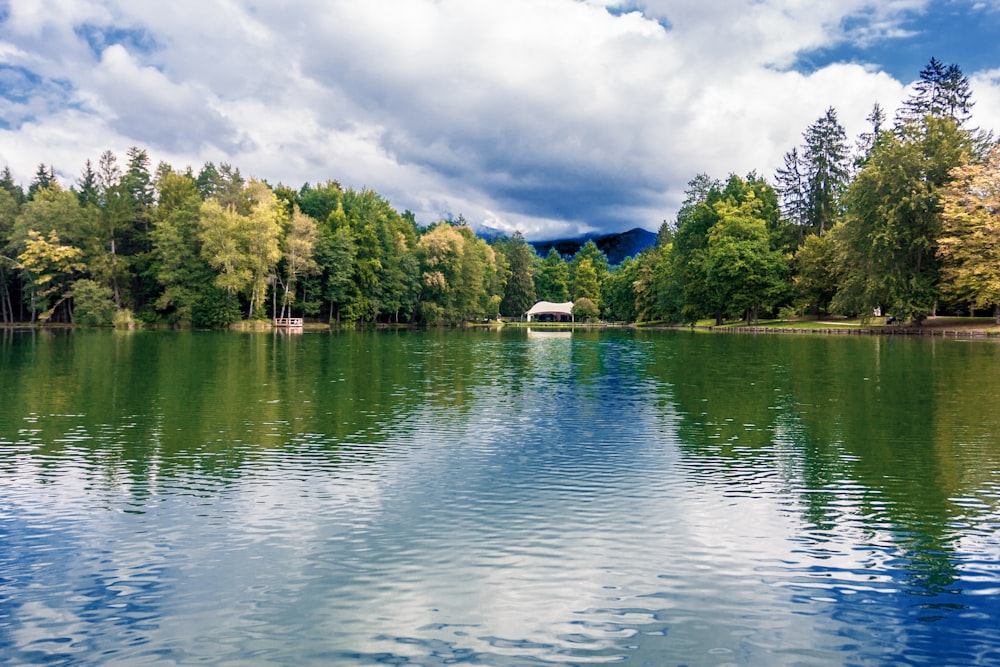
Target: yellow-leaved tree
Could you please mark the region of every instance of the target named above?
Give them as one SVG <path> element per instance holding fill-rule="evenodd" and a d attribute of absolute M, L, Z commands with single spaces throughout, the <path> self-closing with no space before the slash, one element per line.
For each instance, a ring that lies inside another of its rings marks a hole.
<path fill-rule="evenodd" d="M 965 302 L 973 309 L 983 309 L 993 306 L 997 323 L 1000 324 L 1000 146 L 995 146 L 982 161 L 965 160 L 951 172 L 952 182 L 942 190 L 942 236 L 938 243 L 938 253 L 941 260 L 941 291 L 959 302 Z"/>

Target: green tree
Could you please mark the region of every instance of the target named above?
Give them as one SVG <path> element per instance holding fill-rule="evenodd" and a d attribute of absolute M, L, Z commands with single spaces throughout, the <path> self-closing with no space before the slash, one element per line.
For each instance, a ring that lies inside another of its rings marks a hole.
<path fill-rule="evenodd" d="M 805 141 L 803 159 L 806 166 L 807 206 L 810 228 L 820 236 L 841 217 L 842 209 L 841 199 L 850 177 L 850 155 L 844 130 L 837 117 L 836 110 L 830 107 L 823 116 L 807 128 L 804 135 Z"/>
<path fill-rule="evenodd" d="M 886 115 L 880 104 L 875 103 L 869 115 L 865 118 L 871 125 L 871 129 L 861 134 L 857 143 L 857 155 L 856 162 L 857 166 L 862 167 L 866 164 L 871 154 L 883 131 L 883 127 L 886 120 Z"/>
<path fill-rule="evenodd" d="M 682 286 L 674 274 L 675 262 L 672 243 L 648 249 L 639 255 L 636 260 L 638 264 L 635 279 L 632 284 L 635 292 L 636 321 L 648 321 L 663 320 L 673 322 L 684 321 L 683 296 Z"/>
<path fill-rule="evenodd" d="M 540 263 L 534 275 L 534 281 L 535 291 L 539 299 L 557 303 L 563 303 L 569 301 L 569 268 L 555 248 L 551 248 L 548 254 Z"/>
<path fill-rule="evenodd" d="M 602 298 L 605 308 L 607 318 L 613 321 L 633 322 L 638 320 L 636 282 L 640 279 L 641 260 L 631 257 L 625 259 L 619 266 L 610 272 L 602 287 Z"/>
<path fill-rule="evenodd" d="M 422 273 L 422 286 L 420 302 L 421 319 L 429 324 L 461 323 L 496 316 L 501 296 L 490 289 L 497 286 L 493 278 L 497 269 L 494 251 L 482 239 L 477 239 L 468 226 L 441 222 L 422 235 L 418 242 Z"/>
<path fill-rule="evenodd" d="M 43 163 L 39 163 L 34 177 L 29 186 L 27 194 L 27 199 L 33 199 L 38 192 L 49 188 L 53 185 L 57 183 L 54 169 L 51 165 L 47 166 Z"/>
<path fill-rule="evenodd" d="M 132 212 L 116 156 L 110 151 L 104 151 L 99 159 L 97 172 L 98 208 L 93 217 L 93 232 L 88 240 L 88 264 L 95 279 L 112 289 L 115 302 L 119 306 L 123 304 L 123 296 L 131 281 L 131 269 L 127 257 L 130 244 Z"/>
<path fill-rule="evenodd" d="M 823 237 L 812 235 L 808 236 L 795 254 L 793 263 L 794 271 L 794 285 L 797 307 L 803 312 L 819 313 L 826 312 L 837 290 L 837 276 L 834 244 L 829 234 Z"/>
<path fill-rule="evenodd" d="M 343 210 L 342 201 L 344 192 L 338 181 L 326 181 L 325 183 L 312 186 L 307 183 L 302 186 L 299 192 L 298 202 L 302 212 L 321 222 L 326 221 L 330 215 L 339 209 Z"/>
<path fill-rule="evenodd" d="M 337 208 L 329 214 L 325 222 L 320 228 L 320 238 L 316 249 L 317 261 L 323 273 L 322 291 L 323 297 L 330 303 L 329 318 L 330 322 L 341 323 L 341 310 L 350 300 L 356 288 L 354 280 L 354 269 L 356 254 L 355 242 L 342 207 L 338 204 Z"/>
<path fill-rule="evenodd" d="M 780 196 L 782 212 L 785 218 L 795 229 L 798 243 L 809 233 L 821 235 L 842 216 L 842 197 L 850 177 L 850 155 L 844 130 L 837 117 L 835 109 L 831 107 L 803 133 L 804 143 L 801 151 L 794 149 L 785 155 L 783 167 L 778 169 L 775 176 L 777 192 Z"/>
<path fill-rule="evenodd" d="M 533 261 L 536 255 L 533 249 L 525 240 L 523 235 L 518 231 L 513 234 L 509 240 L 497 242 L 506 258 L 509 273 L 500 307 L 501 314 L 510 317 L 517 317 L 523 315 L 537 300 L 533 272 Z"/>
<path fill-rule="evenodd" d="M 285 210 L 269 187 L 263 182 L 251 180 L 245 188 L 245 197 L 250 203 L 249 215 L 240 216 L 238 229 L 247 259 L 247 267 L 250 273 L 250 287 L 248 317 L 264 317 L 268 285 L 275 274 L 276 265 L 281 257 L 280 238 L 286 216 Z"/>
<path fill-rule="evenodd" d="M 782 214 L 798 231 L 799 241 L 803 240 L 807 231 L 811 228 L 807 178 L 805 174 L 806 167 L 797 147 L 793 149 L 784 155 L 784 164 L 775 173 L 776 189 L 780 197 Z"/>
<path fill-rule="evenodd" d="M 280 318 L 290 316 L 291 307 L 296 302 L 295 293 L 296 283 L 300 277 L 313 274 L 319 271 L 319 267 L 314 258 L 314 252 L 317 240 L 317 227 L 314 220 L 300 211 L 296 205 L 288 219 L 282 245 L 284 265 L 284 273 L 280 280 L 283 292 Z"/>
<path fill-rule="evenodd" d="M 960 128 L 971 116 L 972 101 L 969 81 L 957 64 L 946 65 L 932 57 L 930 61 L 921 71 L 913 92 L 901 108 L 898 121 L 899 125 L 919 123 L 927 116 L 938 118 L 952 118 Z"/>
<path fill-rule="evenodd" d="M 592 261 L 589 257 L 585 257 L 581 261 L 577 263 L 573 275 L 573 279 L 572 292 L 574 301 L 585 297 L 600 308 L 601 302 L 601 286 L 598 278 L 598 274 L 593 265 Z"/>
<path fill-rule="evenodd" d="M 721 182 L 700 174 L 689 183 L 686 198 L 677 216 L 676 229 L 671 247 L 669 272 L 659 271 L 660 276 L 668 274 L 674 284 L 680 306 L 674 316 L 678 320 L 693 322 L 704 316 L 714 315 L 717 322 L 721 323 L 724 313 L 724 307 L 708 289 L 706 268 L 709 231 L 721 218 L 716 206 L 724 198 Z M 659 309 L 658 295 L 649 293 L 649 289 L 655 286 L 654 276 L 648 276 L 641 293 L 646 305 L 639 309 L 642 317 L 657 320 L 664 313 Z"/>
<path fill-rule="evenodd" d="M 24 276 L 30 294 L 32 321 L 48 321 L 60 306 L 71 297 L 70 282 L 84 270 L 85 266 L 80 260 L 83 254 L 81 249 L 61 243 L 58 234 L 54 231 L 50 231 L 47 239 L 39 231 L 29 230 L 24 245 L 24 249 L 17 258 L 17 267 Z M 72 310 L 68 314 L 68 319 L 72 321 Z"/>
<path fill-rule="evenodd" d="M 28 231 L 32 230 L 46 235 L 50 232 L 56 232 L 63 241 L 71 245 L 82 248 L 88 237 L 88 226 L 85 221 L 84 210 L 79 205 L 77 198 L 72 192 L 64 190 L 57 182 L 53 182 L 49 187 L 36 191 L 33 198 L 20 207 L 10 233 L 10 249 L 14 254 L 21 251 L 28 236 Z"/>
<path fill-rule="evenodd" d="M 97 175 L 93 168 L 92 162 L 88 159 L 85 164 L 83 171 L 77 185 L 76 192 L 79 202 L 82 207 L 91 206 L 97 207 L 99 204 L 99 194 L 97 182 Z"/>
<path fill-rule="evenodd" d="M 847 215 L 834 238 L 840 286 L 831 306 L 837 311 L 858 314 L 867 319 L 881 309 L 918 323 L 933 311 L 938 297 L 939 264 L 937 250 L 941 229 L 940 188 L 949 180 L 949 173 L 972 146 L 971 137 L 950 117 L 927 116 L 922 122 L 903 126 L 892 134 L 886 133 L 876 145 L 868 162 L 849 187 L 846 197 Z"/>
<path fill-rule="evenodd" d="M 231 296 L 242 293 L 251 282 L 252 276 L 241 228 L 241 217 L 233 207 L 223 208 L 218 201 L 212 199 L 202 203 L 199 218 L 199 237 L 203 257 L 217 272 L 214 284 Z"/>
<path fill-rule="evenodd" d="M 966 159 L 950 173 L 952 180 L 942 191 L 942 235 L 938 244 L 938 253 L 941 260 L 941 286 L 944 293 L 959 302 L 968 303 L 973 310 L 993 307 L 996 320 L 1000 325 L 1000 146 L 994 146 L 984 161 L 972 162 Z"/>
<path fill-rule="evenodd" d="M 154 211 L 150 235 L 153 248 L 153 275 L 162 290 L 155 302 L 155 307 L 171 324 L 187 326 L 195 323 L 194 313 L 198 303 L 208 295 L 215 273 L 202 255 L 199 240 L 199 224 L 202 208 L 202 201 L 195 180 L 188 174 L 167 170 L 159 172 L 156 183 L 158 205 Z"/>
<path fill-rule="evenodd" d="M 589 298 L 584 296 L 575 301 L 572 311 L 573 317 L 575 321 L 589 322 L 596 321 L 599 316 L 600 311 L 598 305 Z"/>
<path fill-rule="evenodd" d="M 82 326 L 95 327 L 112 326 L 117 308 L 114 304 L 112 291 L 105 286 L 89 279 L 79 279 L 72 284 L 73 309 L 74 321 Z"/>
<path fill-rule="evenodd" d="M 15 320 L 15 312 L 11 292 L 12 274 L 11 270 L 15 263 L 13 258 L 14 250 L 10 247 L 14 226 L 20 211 L 20 205 L 9 189 L 0 184 L 0 322 L 12 324 Z"/>
<path fill-rule="evenodd" d="M 25 194 L 21 186 L 14 181 L 9 166 L 5 166 L 0 173 L 0 189 L 6 190 L 18 207 L 25 202 Z"/>
<path fill-rule="evenodd" d="M 781 253 L 772 248 L 766 221 L 760 215 L 761 205 L 752 196 L 738 204 L 732 201 L 722 202 L 716 206 L 721 220 L 710 229 L 705 260 L 706 287 L 716 306 L 716 311 L 743 315 L 748 323 L 757 320 L 761 308 L 771 308 L 781 300 L 787 287 L 788 267 Z"/>

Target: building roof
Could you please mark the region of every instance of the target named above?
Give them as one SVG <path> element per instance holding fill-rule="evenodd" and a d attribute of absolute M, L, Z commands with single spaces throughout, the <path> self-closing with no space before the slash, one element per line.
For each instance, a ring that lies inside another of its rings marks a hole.
<path fill-rule="evenodd" d="M 545 313 L 572 315 L 573 301 L 558 303 L 544 301 L 540 301 L 535 304 L 527 311 L 526 315 L 531 316 Z"/>

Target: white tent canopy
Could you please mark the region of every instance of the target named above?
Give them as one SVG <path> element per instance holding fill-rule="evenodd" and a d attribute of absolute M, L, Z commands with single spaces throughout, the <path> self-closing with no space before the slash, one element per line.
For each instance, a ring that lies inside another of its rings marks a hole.
<path fill-rule="evenodd" d="M 532 321 L 532 318 L 541 315 L 551 315 L 560 320 L 567 316 L 571 321 L 573 319 L 572 310 L 574 305 L 572 301 L 559 303 L 555 303 L 546 301 L 539 301 L 530 308 L 526 314 L 528 322 Z"/>

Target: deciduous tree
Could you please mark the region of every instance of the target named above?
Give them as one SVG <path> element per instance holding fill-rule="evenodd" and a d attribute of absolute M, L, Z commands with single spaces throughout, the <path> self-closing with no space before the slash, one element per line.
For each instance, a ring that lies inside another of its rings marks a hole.
<path fill-rule="evenodd" d="M 943 292 L 960 302 L 968 303 L 974 309 L 993 307 L 996 320 L 1000 325 L 1000 147 L 995 146 L 984 161 L 970 162 L 968 158 L 951 172 L 952 182 L 942 189 L 942 235 L 938 244 L 938 254 L 942 261 L 941 284 Z"/>
<path fill-rule="evenodd" d="M 971 147 L 971 139 L 951 117 L 927 116 L 922 122 L 905 126 L 877 143 L 869 161 L 851 184 L 846 197 L 848 214 L 835 239 L 840 288 L 833 301 L 833 309 L 869 318 L 877 310 L 887 308 L 898 317 L 912 319 L 918 323 L 933 311 L 938 295 L 939 266 L 937 244 L 941 231 L 940 187 L 949 179 L 949 173 Z"/>

